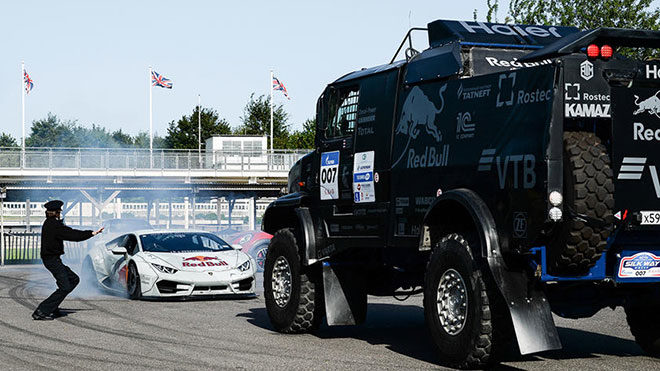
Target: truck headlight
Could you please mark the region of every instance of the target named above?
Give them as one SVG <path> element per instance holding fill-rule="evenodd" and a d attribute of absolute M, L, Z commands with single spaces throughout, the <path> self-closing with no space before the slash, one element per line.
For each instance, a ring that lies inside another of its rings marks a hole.
<path fill-rule="evenodd" d="M 247 261 L 240 265 L 238 268 L 239 271 L 244 272 L 249 270 L 251 266 L 250 264 L 250 260 L 247 260 Z"/>
<path fill-rule="evenodd" d="M 551 220 L 556 222 L 561 220 L 563 215 L 562 210 L 557 207 L 554 207 L 550 209 L 548 213 L 549 217 Z"/>
<path fill-rule="evenodd" d="M 150 264 L 157 270 L 163 273 L 172 274 L 176 273 L 179 270 L 161 265 L 153 263 Z"/>
<path fill-rule="evenodd" d="M 561 193 L 557 191 L 552 191 L 549 195 L 549 201 L 552 206 L 556 207 L 562 204 L 563 200 L 563 197 Z"/>

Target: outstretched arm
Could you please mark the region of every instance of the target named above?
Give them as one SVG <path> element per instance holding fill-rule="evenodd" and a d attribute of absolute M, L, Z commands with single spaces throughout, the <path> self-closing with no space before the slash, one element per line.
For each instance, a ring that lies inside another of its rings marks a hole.
<path fill-rule="evenodd" d="M 97 231 L 87 230 L 77 230 L 67 226 L 63 224 L 57 227 L 56 233 L 57 237 L 63 240 L 79 242 L 77 241 L 83 241 L 88 239 L 103 231 L 103 228 L 101 228 Z"/>

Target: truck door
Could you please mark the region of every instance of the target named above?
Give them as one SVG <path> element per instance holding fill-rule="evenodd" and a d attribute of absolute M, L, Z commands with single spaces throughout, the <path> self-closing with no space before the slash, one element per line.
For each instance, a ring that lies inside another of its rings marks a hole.
<path fill-rule="evenodd" d="M 359 97 L 359 85 L 351 83 L 346 85 L 328 87 L 324 93 L 321 111 L 317 119 L 321 123 L 318 135 L 321 139 L 319 144 L 320 152 L 320 170 L 319 174 L 321 215 L 325 222 L 328 236 L 332 239 L 352 235 L 353 229 L 350 219 L 353 215 L 353 200 L 352 183 L 354 139 Z"/>

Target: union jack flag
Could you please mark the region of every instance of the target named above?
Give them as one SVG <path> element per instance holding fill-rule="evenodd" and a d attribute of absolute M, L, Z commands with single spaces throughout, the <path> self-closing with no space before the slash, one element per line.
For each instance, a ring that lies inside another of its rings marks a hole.
<path fill-rule="evenodd" d="M 280 91 L 284 94 L 287 99 L 290 99 L 286 87 L 275 77 L 273 77 L 272 86 L 273 90 Z"/>
<path fill-rule="evenodd" d="M 163 76 L 152 70 L 151 72 L 151 76 L 152 86 L 157 86 L 169 89 L 173 89 L 172 88 L 173 85 L 171 80 L 166 78 Z"/>
<path fill-rule="evenodd" d="M 33 81 L 25 70 L 23 70 L 24 85 L 25 87 L 26 94 L 29 94 L 33 87 Z"/>

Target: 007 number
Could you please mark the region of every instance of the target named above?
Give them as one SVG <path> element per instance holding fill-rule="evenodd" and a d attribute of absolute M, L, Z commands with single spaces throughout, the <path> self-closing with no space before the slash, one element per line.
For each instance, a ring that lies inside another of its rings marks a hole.
<path fill-rule="evenodd" d="M 333 168 L 329 168 L 321 169 L 321 173 L 320 175 L 322 184 L 334 183 L 336 178 L 337 173 L 337 169 L 338 168 L 334 167 Z"/>

